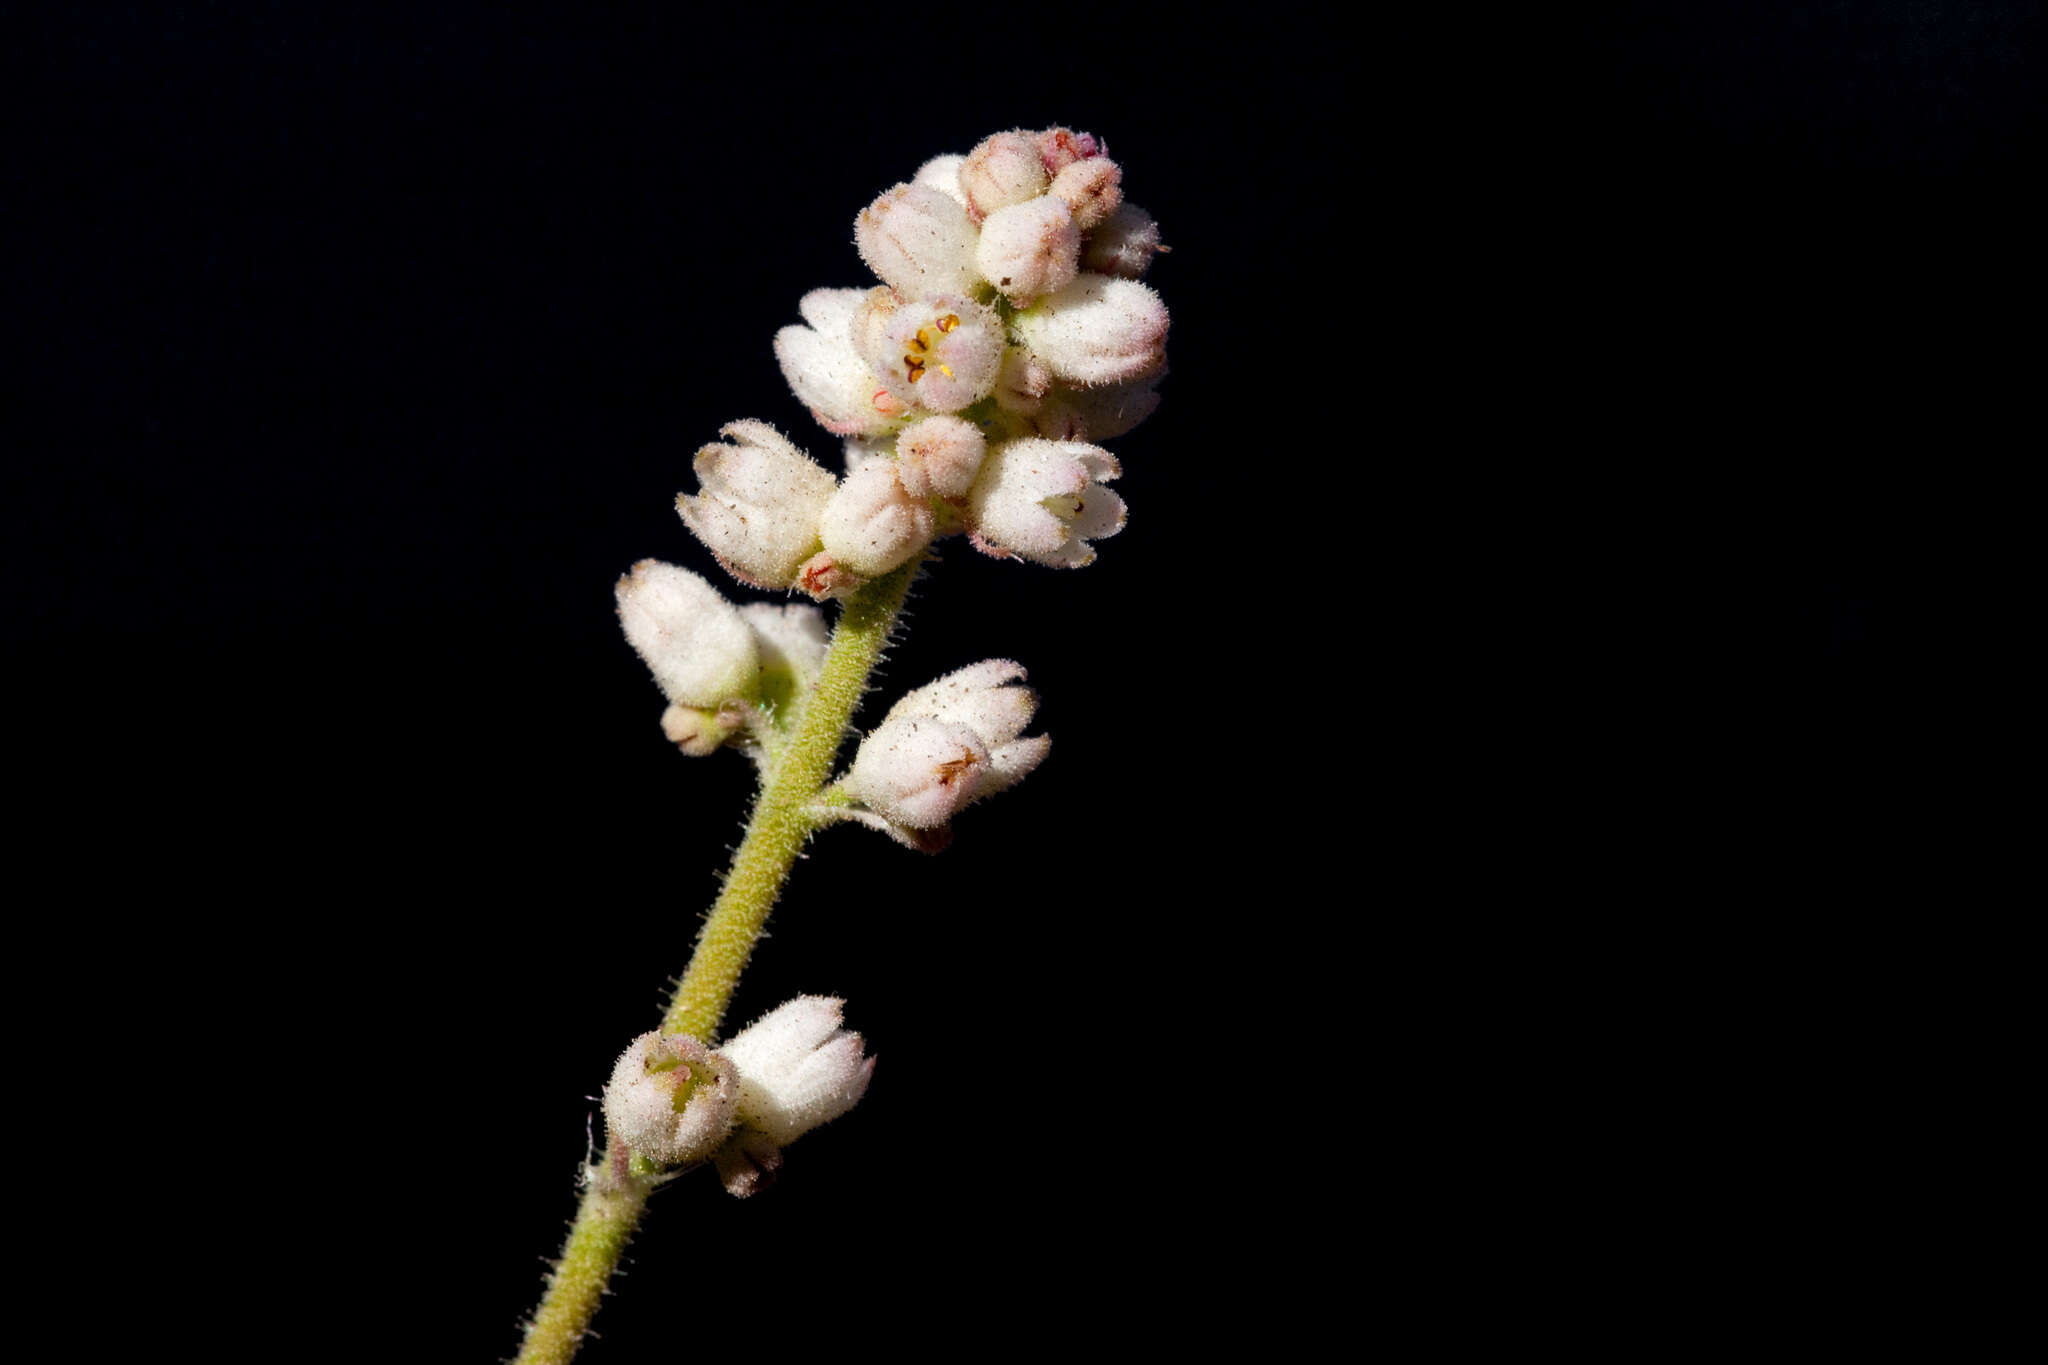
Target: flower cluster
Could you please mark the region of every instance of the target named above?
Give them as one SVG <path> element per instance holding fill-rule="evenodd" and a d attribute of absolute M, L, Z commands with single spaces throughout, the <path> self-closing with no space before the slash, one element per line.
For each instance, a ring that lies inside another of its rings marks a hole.
<path fill-rule="evenodd" d="M 638 1036 L 618 1059 L 603 1096 L 609 1130 L 635 1152 L 664 1167 L 714 1161 L 729 1191 L 743 1198 L 770 1183 L 782 1163 L 781 1150 L 807 1132 L 849 1111 L 865 1093 L 875 1066 L 859 1034 L 842 1029 L 843 1000 L 803 995 L 778 1007 L 713 1052 L 692 1036 L 652 1032 Z"/>
<path fill-rule="evenodd" d="M 791 389 L 827 431 L 844 439 L 845 477 L 838 478 L 764 422 L 735 422 L 695 457 L 700 489 L 677 500 L 684 521 L 736 577 L 759 586 L 837 597 L 899 566 L 936 538 L 961 532 L 988 554 L 1079 568 L 1125 523 L 1125 503 L 1106 486 L 1120 467 L 1098 443 L 1127 433 L 1157 407 L 1169 318 L 1159 297 L 1139 280 L 1161 247 L 1157 223 L 1123 198 L 1122 171 L 1094 137 L 1058 129 L 996 133 L 963 156 L 941 156 L 872 202 L 855 220 L 855 243 L 880 285 L 813 290 L 798 303 L 804 323 L 778 332 L 774 349 Z"/>

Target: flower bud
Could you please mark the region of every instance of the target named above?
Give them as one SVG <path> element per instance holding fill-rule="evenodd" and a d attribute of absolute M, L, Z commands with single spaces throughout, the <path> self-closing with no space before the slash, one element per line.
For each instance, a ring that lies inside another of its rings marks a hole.
<path fill-rule="evenodd" d="M 1050 736 L 1019 738 L 1037 710 L 1037 694 L 1029 688 L 1014 685 L 1027 677 L 1024 668 L 1012 660 L 996 659 L 970 665 L 911 692 L 898 701 L 884 720 L 917 715 L 971 729 L 989 748 L 989 769 L 982 774 L 977 799 L 1004 790 L 1032 771 L 1050 750 Z"/>
<path fill-rule="evenodd" d="M 720 429 L 736 443 L 706 445 L 693 462 L 701 484 L 698 496 L 679 495 L 677 508 L 686 524 L 736 577 L 763 588 L 790 588 L 804 562 L 819 549 L 818 522 L 837 485 L 832 476 L 764 422 L 740 420 Z"/>
<path fill-rule="evenodd" d="M 708 756 L 727 742 L 740 728 L 739 717 L 731 716 L 733 723 L 728 723 L 729 713 L 723 710 L 671 704 L 663 713 L 661 724 L 665 736 L 687 755 L 694 757 Z"/>
<path fill-rule="evenodd" d="M 1085 271 L 1134 279 L 1143 275 L 1156 254 L 1170 250 L 1161 244 L 1159 225 L 1144 210 L 1126 202 L 1118 206 L 1085 240 L 1080 267 Z"/>
<path fill-rule="evenodd" d="M 604 1093 L 604 1111 L 612 1133 L 634 1151 L 661 1165 L 687 1164 L 709 1158 L 726 1139 L 735 1118 L 740 1093 L 735 1064 L 710 1052 L 696 1038 L 648 1032 L 638 1037 L 618 1059 Z"/>
<path fill-rule="evenodd" d="M 1050 177 L 1033 135 L 1015 131 L 995 134 L 979 143 L 966 157 L 959 171 L 959 182 L 971 220 L 979 222 L 997 210 L 1038 197 L 1046 192 Z"/>
<path fill-rule="evenodd" d="M 1051 369 L 1024 347 L 1011 347 L 1006 353 L 993 395 L 999 407 L 1008 412 L 1028 415 L 1037 411 L 1054 383 Z"/>
<path fill-rule="evenodd" d="M 874 400 L 881 387 L 854 346 L 851 336 L 853 316 L 867 298 L 866 290 L 822 289 L 805 294 L 798 307 L 809 326 L 784 327 L 775 336 L 774 350 L 788 385 L 822 426 L 837 435 L 875 435 L 892 429 L 901 410 L 893 398 L 879 408 Z"/>
<path fill-rule="evenodd" d="M 1074 162 L 1054 176 L 1049 193 L 1068 206 L 1078 227 L 1083 231 L 1091 230 L 1103 222 L 1122 203 L 1121 169 L 1105 156 Z"/>
<path fill-rule="evenodd" d="M 890 821 L 919 830 L 942 825 L 973 799 L 991 765 L 988 747 L 971 728 L 926 717 L 910 716 L 889 719 L 864 739 L 843 786 L 847 794 Z"/>
<path fill-rule="evenodd" d="M 904 490 L 912 497 L 958 499 L 968 494 L 986 452 L 986 439 L 979 428 L 963 419 L 949 416 L 933 416 L 906 427 L 897 442 L 897 474 Z"/>
<path fill-rule="evenodd" d="M 959 154 L 948 154 L 933 158 L 922 165 L 913 179 L 913 183 L 937 190 L 965 207 L 967 199 L 960 182 L 960 169 L 967 157 Z"/>
<path fill-rule="evenodd" d="M 945 295 L 904 304 L 893 311 L 866 358 L 883 385 L 904 405 L 916 404 L 934 412 L 953 412 L 977 402 L 992 391 L 1006 345 L 1003 323 L 993 310 L 962 296 Z"/>
<path fill-rule="evenodd" d="M 1168 314 L 1155 292 L 1135 281 L 1084 273 L 1071 283 L 1011 319 L 1018 337 L 1062 379 L 1085 385 L 1119 383 L 1149 376 L 1163 367 Z"/>
<path fill-rule="evenodd" d="M 738 1089 L 735 1113 L 740 1125 L 718 1157 L 718 1167 L 732 1193 L 744 1196 L 763 1186 L 781 1164 L 780 1150 L 811 1130 L 848 1112 L 865 1093 L 873 1074 L 875 1059 L 864 1056 L 861 1035 L 842 1029 L 844 1002 L 835 998 L 803 996 L 784 1003 L 720 1047 L 719 1056 L 737 1069 Z"/>
<path fill-rule="evenodd" d="M 846 595 L 864 581 L 861 577 L 839 563 L 834 556 L 822 550 L 801 565 L 794 586 L 817 601 Z"/>
<path fill-rule="evenodd" d="M 1018 307 L 1041 295 L 1051 293 L 1074 281 L 1078 268 L 1081 234 L 1066 203 L 1049 195 L 996 210 L 985 220 L 974 258 L 980 273 Z"/>
<path fill-rule="evenodd" d="M 963 206 L 939 191 L 924 185 L 899 185 L 879 197 L 857 217 L 855 231 L 858 252 L 876 275 L 908 299 L 935 294 L 969 292 L 978 281 L 973 268 L 975 233 Z"/>
<path fill-rule="evenodd" d="M 841 567 L 865 577 L 876 577 L 893 569 L 932 541 L 935 519 L 927 498 L 913 498 L 900 482 L 896 462 L 874 461 L 847 475 L 824 510 L 819 528 L 823 548 Z"/>
<path fill-rule="evenodd" d="M 1035 137 L 1046 172 L 1054 177 L 1070 165 L 1081 160 L 1106 154 L 1106 146 L 1090 134 L 1074 132 L 1063 127 L 1054 127 L 1038 133 Z"/>
<path fill-rule="evenodd" d="M 1156 377 L 1124 384 L 1093 387 L 1056 386 L 1031 416 L 1039 435 L 1055 440 L 1099 442 L 1127 434 L 1155 411 L 1160 404 Z"/>
<path fill-rule="evenodd" d="M 647 664 L 665 697 L 679 706 L 715 710 L 723 701 L 752 695 L 759 661 L 755 636 L 741 612 L 704 579 L 687 570 L 648 559 L 637 564 L 615 586 L 620 621 L 629 642 Z"/>
<path fill-rule="evenodd" d="M 977 547 L 997 556 L 1015 555 L 1054 567 L 1082 567 L 1097 557 L 1090 541 L 1115 535 L 1125 525 L 1126 509 L 1120 497 L 1102 484 L 1121 473 L 1115 459 L 1098 446 L 1027 438 L 998 445 L 989 454 L 970 494 L 967 518 Z"/>

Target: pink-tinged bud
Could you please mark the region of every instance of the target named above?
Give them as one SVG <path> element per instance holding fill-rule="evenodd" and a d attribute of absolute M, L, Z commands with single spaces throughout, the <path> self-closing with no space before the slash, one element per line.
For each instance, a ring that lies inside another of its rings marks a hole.
<path fill-rule="evenodd" d="M 969 421 L 950 416 L 933 416 L 906 427 L 897 442 L 897 474 L 904 490 L 914 498 L 963 498 L 971 488 L 986 453 L 986 439 L 981 430 Z"/>
<path fill-rule="evenodd" d="M 1066 203 L 1080 229 L 1085 232 L 1103 223 L 1122 201 L 1121 169 L 1105 156 L 1075 162 L 1059 172 L 1052 182 L 1050 195 Z"/>
<path fill-rule="evenodd" d="M 1056 386 L 1031 416 L 1038 434 L 1052 440 L 1099 442 L 1126 434 L 1157 410 L 1161 399 L 1155 387 L 1158 376 L 1126 384 L 1089 387 Z"/>
<path fill-rule="evenodd" d="M 861 1035 L 843 1028 L 843 999 L 803 996 L 788 1001 L 719 1047 L 718 1056 L 737 1070 L 738 1088 L 736 1115 L 741 1128 L 734 1136 L 752 1133 L 784 1148 L 812 1130 L 845 1114 L 858 1103 L 871 1081 L 876 1060 L 864 1055 Z"/>
<path fill-rule="evenodd" d="M 735 1119 L 740 1093 L 736 1064 L 707 1050 L 698 1040 L 687 1036 L 650 1033 L 638 1036 L 618 1060 L 604 1094 L 604 1111 L 612 1134 L 637 1153 L 660 1165 L 681 1165 L 709 1159 L 725 1141 Z"/>
<path fill-rule="evenodd" d="M 1162 245 L 1159 226 L 1145 210 L 1124 202 L 1089 234 L 1084 243 L 1081 259 L 1082 270 L 1131 279 L 1142 277 L 1156 255 L 1171 249 Z"/>
<path fill-rule="evenodd" d="M 854 347 L 851 335 L 853 318 L 867 297 L 865 290 L 813 290 L 800 300 L 799 310 L 809 325 L 785 327 L 777 333 L 773 347 L 786 381 L 795 395 L 810 408 L 815 419 L 829 431 L 841 436 L 881 434 L 896 426 L 895 415 L 875 408 L 872 400 L 880 385 Z"/>
<path fill-rule="evenodd" d="M 726 700 L 752 696 L 759 661 L 755 637 L 740 610 L 707 581 L 690 571 L 649 559 L 641 561 L 615 585 L 619 617 L 627 639 L 649 667 L 664 696 L 680 706 L 715 709 Z"/>
<path fill-rule="evenodd" d="M 1004 443 L 991 450 L 970 495 L 967 517 L 976 546 L 994 555 L 1015 555 L 1054 567 L 1082 567 L 1096 558 L 1091 541 L 1115 535 L 1125 524 L 1127 509 L 1119 496 L 1103 485 L 1121 472 L 1113 456 L 1098 447 L 1077 442 L 1027 439 Z"/>
<path fill-rule="evenodd" d="M 962 205 L 937 190 L 921 185 L 900 185 L 880 196 L 858 216 L 855 227 L 856 243 L 861 256 L 878 277 L 907 298 L 968 292 L 979 282 L 973 267 L 975 232 Z"/>
<path fill-rule="evenodd" d="M 979 143 L 967 156 L 959 171 L 959 185 L 964 193 L 970 218 L 978 223 L 997 210 L 1035 198 L 1046 193 L 1050 178 L 1033 135 L 1018 131 L 995 134 Z"/>
<path fill-rule="evenodd" d="M 971 728 L 926 717 L 898 717 L 886 722 L 864 740 L 843 786 L 846 794 L 891 822 L 917 829 L 939 827 L 974 798 L 991 763 L 987 746 Z"/>
<path fill-rule="evenodd" d="M 992 391 L 1006 344 L 1002 322 L 992 309 L 961 296 L 943 296 L 907 303 L 893 310 L 866 360 L 893 399 L 904 406 L 914 404 L 934 412 L 953 412 L 977 402 Z"/>
<path fill-rule="evenodd" d="M 965 155 L 949 154 L 933 158 L 920 167 L 913 179 L 913 183 L 937 190 L 965 207 L 968 200 L 960 184 L 960 169 L 966 160 Z"/>
<path fill-rule="evenodd" d="M 1056 176 L 1074 162 L 1106 154 L 1106 146 L 1090 134 L 1080 133 L 1061 127 L 1053 127 L 1037 134 L 1035 139 L 1047 174 Z"/>
<path fill-rule="evenodd" d="M 1026 679 L 1025 668 L 1011 660 L 996 659 L 969 666 L 906 694 L 891 710 L 887 719 L 921 716 L 972 729 L 989 749 L 990 763 L 976 795 L 979 800 L 1010 786 L 1034 769 L 1049 751 L 1049 736 L 1019 737 L 1035 715 L 1038 697 L 1032 689 L 1014 685 Z"/>
<path fill-rule="evenodd" d="M 735 438 L 734 443 L 706 445 L 693 461 L 701 485 L 698 496 L 679 495 L 676 506 L 685 523 L 734 576 L 760 587 L 778 589 L 792 586 L 802 565 L 819 550 L 818 523 L 837 485 L 833 477 L 764 422 L 740 421 L 721 428 L 721 433 Z"/>
<path fill-rule="evenodd" d="M 974 258 L 980 273 L 1019 308 L 1033 299 L 1060 289 L 1076 277 L 1082 237 L 1066 202 L 1047 196 L 997 210 L 985 220 Z"/>
<path fill-rule="evenodd" d="M 1135 281 L 1084 273 L 1065 288 L 1040 300 L 1033 308 L 1017 313 L 1011 322 L 1019 338 L 1063 380 L 1086 385 L 1121 383 L 1151 376 L 1163 368 L 1169 315 L 1155 292 Z"/>
<path fill-rule="evenodd" d="M 817 601 L 844 596 L 865 581 L 843 566 L 830 554 L 821 550 L 801 566 L 794 586 Z"/>
<path fill-rule="evenodd" d="M 1050 368 L 1023 347 L 1012 347 L 1007 352 L 997 380 L 994 396 L 999 407 L 1007 412 L 1028 415 L 1036 412 L 1051 389 L 1053 378 Z"/>
<path fill-rule="evenodd" d="M 864 577 L 877 577 L 892 570 L 932 541 L 935 518 L 927 498 L 912 497 L 901 484 L 895 462 L 875 461 L 846 476 L 824 511 L 819 529 L 824 549 L 842 567 Z"/>
<path fill-rule="evenodd" d="M 661 716 L 661 726 L 665 736 L 688 756 L 703 757 L 715 752 L 737 733 L 739 726 L 725 724 L 725 714 L 717 710 L 671 704 Z"/>

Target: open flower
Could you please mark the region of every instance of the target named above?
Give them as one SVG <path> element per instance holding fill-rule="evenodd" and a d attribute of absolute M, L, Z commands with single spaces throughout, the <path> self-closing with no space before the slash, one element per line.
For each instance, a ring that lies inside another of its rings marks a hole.
<path fill-rule="evenodd" d="M 611 1132 L 633 1150 L 661 1165 L 677 1165 L 706 1160 L 721 1146 L 733 1126 L 739 1095 L 735 1065 L 686 1035 L 651 1032 L 639 1036 L 618 1059 L 604 1093 L 604 1110 Z"/>
<path fill-rule="evenodd" d="M 840 436 L 875 436 L 901 424 L 901 404 L 889 396 L 854 346 L 851 323 L 868 294 L 860 289 L 818 289 L 805 294 L 798 304 L 806 325 L 781 328 L 774 339 L 774 352 L 790 388 L 827 430 Z"/>
<path fill-rule="evenodd" d="M 738 1085 L 734 1111 L 738 1126 L 715 1159 L 729 1191 L 743 1197 L 766 1185 L 781 1163 L 780 1150 L 811 1130 L 848 1112 L 865 1093 L 873 1074 L 875 1059 L 864 1056 L 861 1035 L 842 1029 L 844 1002 L 833 997 L 800 996 L 776 1008 L 719 1048 L 718 1055 L 737 1071 Z"/>
<path fill-rule="evenodd" d="M 1004 328 L 993 310 L 962 296 L 942 295 L 886 308 L 872 307 L 862 314 L 855 339 L 866 347 L 865 357 L 873 374 L 903 408 L 915 404 L 934 412 L 955 412 L 987 396 L 994 388 L 1005 350 Z"/>
<path fill-rule="evenodd" d="M 1099 447 L 1084 443 L 1031 438 L 1004 443 L 989 452 L 969 496 L 967 518 L 976 546 L 998 557 L 1014 555 L 1055 567 L 1082 567 L 1095 559 L 1091 541 L 1115 535 L 1125 525 L 1126 509 L 1121 497 L 1103 485 L 1121 472 L 1115 458 Z"/>

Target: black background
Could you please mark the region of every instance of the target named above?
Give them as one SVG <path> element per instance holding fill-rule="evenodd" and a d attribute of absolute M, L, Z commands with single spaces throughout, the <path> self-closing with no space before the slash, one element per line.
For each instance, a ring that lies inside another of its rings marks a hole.
<path fill-rule="evenodd" d="M 1403 1219 L 1397 1278 L 1458 1277 L 1467 1226 L 1527 1226 L 1555 1183 L 1530 1154 L 1594 1092 L 1642 1085 L 1640 1018 L 1688 981 L 1640 907 L 1692 903 L 1727 873 L 1719 851 L 1632 878 L 1626 831 L 1740 846 L 1746 817 L 1670 829 L 1700 787 L 1698 683 L 1794 710 L 1853 774 L 1863 723 L 1892 705 L 1928 603 L 1914 591 L 1940 516 L 1883 495 L 1896 470 L 2007 450 L 2026 381 L 2007 335 L 2032 288 L 2040 238 L 2021 194 L 2041 152 L 2037 6 L 1903 4 L 1609 8 L 1550 32 L 1340 33 L 1310 16 L 1198 21 L 1143 12 L 768 14 L 426 7 L 394 17 L 258 6 L 103 12 L 45 28 L 23 49 L 46 86 L 16 133 L 17 440 L 8 455 L 6 596 L 24 854 L 50 870 L 21 912 L 59 947 L 18 958 L 25 981 L 49 963 L 149 1096 L 145 1139 L 109 1096 L 62 1125 L 127 1161 L 151 1216 L 119 1241 L 120 1274 L 217 1286 L 211 1336 L 261 1355 L 311 1325 L 357 1359 L 486 1359 L 510 1349 L 573 1206 L 572 1176 L 611 1056 L 655 1019 L 740 826 L 751 777 L 742 759 L 683 760 L 659 736 L 660 698 L 615 629 L 610 584 L 642 556 L 718 573 L 672 513 L 694 449 L 735 417 L 771 420 L 831 465 L 836 451 L 784 389 L 768 345 L 807 289 L 863 283 L 850 221 L 879 190 L 995 129 L 1063 123 L 1102 135 L 1174 249 L 1148 276 L 1175 312 L 1162 411 L 1115 447 L 1132 522 L 1088 570 L 1063 574 L 944 547 L 883 678 L 884 696 L 994 654 L 1029 667 L 1054 756 L 1021 788 L 962 817 L 953 849 L 924 859 L 852 828 L 826 832 L 800 866 L 734 1007 L 739 1022 L 798 992 L 842 994 L 882 1064 L 859 1110 L 794 1147 L 781 1186 L 741 1204 L 701 1175 L 659 1195 L 591 1360 L 851 1343 L 962 1353 L 1106 1320 L 1110 1342 L 1204 1334 L 1213 1320 L 1361 1293 L 1370 1226 Z M 1340 1245 L 1304 1266 L 1304 1229 Z"/>

